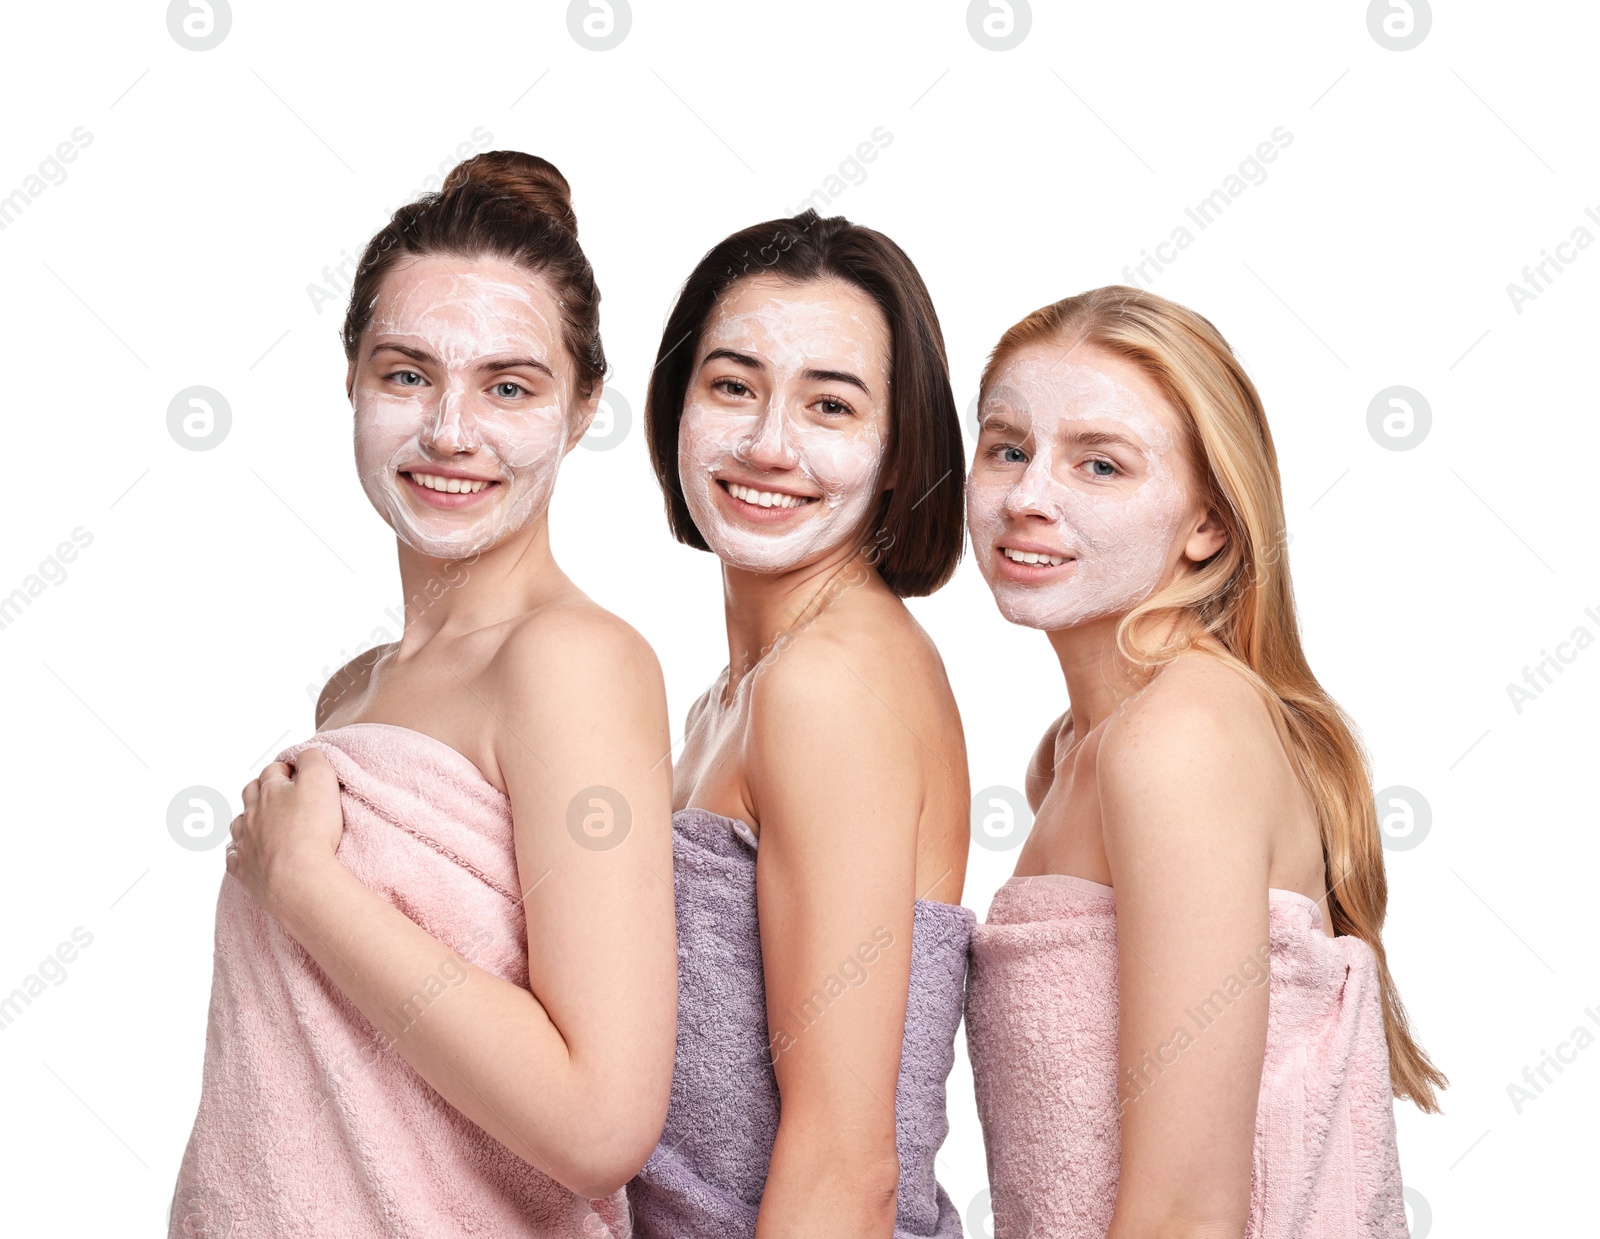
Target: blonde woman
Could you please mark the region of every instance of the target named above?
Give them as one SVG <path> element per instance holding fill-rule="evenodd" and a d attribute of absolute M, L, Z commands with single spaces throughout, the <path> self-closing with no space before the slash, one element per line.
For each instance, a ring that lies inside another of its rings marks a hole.
<path fill-rule="evenodd" d="M 1259 395 L 1225 341 L 1202 316 L 1144 291 L 1110 286 L 1032 313 L 1002 336 L 982 375 L 979 442 L 969 484 L 968 521 L 974 552 L 1003 616 L 1046 632 L 1065 679 L 1069 708 L 1042 739 L 1026 778 L 1036 823 L 975 938 L 966 1014 L 998 1239 L 1017 1236 L 1403 1236 L 1406 1232 L 1391 1097 L 1433 1110 L 1444 1078 L 1413 1039 L 1379 939 L 1388 897 L 1368 775 L 1349 722 L 1313 677 L 1300 643 L 1284 549 L 1283 505 L 1274 449 Z"/>

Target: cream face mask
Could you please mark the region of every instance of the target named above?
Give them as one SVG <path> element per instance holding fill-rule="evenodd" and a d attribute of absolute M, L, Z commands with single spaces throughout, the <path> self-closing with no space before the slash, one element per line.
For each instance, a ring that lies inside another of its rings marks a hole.
<path fill-rule="evenodd" d="M 968 525 L 974 551 L 1002 614 L 1013 623 L 1044 630 L 1060 630 L 1100 617 L 1123 614 L 1162 585 L 1189 508 L 1177 435 L 1140 394 L 1117 380 L 1120 359 L 1082 349 L 1071 353 L 1059 346 L 1025 349 L 1000 369 L 980 409 L 980 440 L 968 490 Z"/>
<path fill-rule="evenodd" d="M 353 394 L 356 462 L 365 493 L 399 538 L 420 553 L 442 559 L 462 559 L 488 549 L 545 514 L 561 460 L 569 446 L 569 382 L 558 307 L 536 278 L 508 263 L 431 254 L 394 268 L 383 282 L 369 329 L 363 334 Z"/>
<path fill-rule="evenodd" d="M 722 296 L 700 341 L 702 359 L 687 394 L 679 431 L 679 472 L 686 505 L 711 549 L 728 565 L 752 572 L 781 573 L 839 546 L 859 531 L 881 494 L 879 478 L 889 435 L 890 336 L 881 309 L 863 292 L 834 280 L 796 285 L 761 278 L 742 280 Z"/>

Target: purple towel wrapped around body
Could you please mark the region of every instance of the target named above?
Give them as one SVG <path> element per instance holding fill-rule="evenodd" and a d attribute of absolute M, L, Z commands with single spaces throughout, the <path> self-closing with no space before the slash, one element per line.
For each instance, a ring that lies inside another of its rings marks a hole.
<path fill-rule="evenodd" d="M 778 1125 L 779 1095 L 771 1059 L 838 1000 L 871 969 L 872 946 L 860 955 L 865 969 L 846 967 L 779 1030 L 769 1033 L 756 901 L 755 837 L 745 823 L 703 810 L 689 809 L 674 813 L 674 864 L 679 956 L 679 1015 L 675 1067 L 669 1112 L 661 1140 L 648 1163 L 628 1187 L 637 1239 L 733 1239 L 752 1236 Z M 914 909 L 909 996 L 896 1101 L 897 1146 L 900 1172 L 895 1239 L 955 1239 L 963 1233 L 957 1211 L 934 1177 L 934 1159 L 948 1132 L 945 1085 L 954 1060 L 954 1037 L 961 1018 L 967 958 L 975 914 L 964 906 L 918 900 Z"/>

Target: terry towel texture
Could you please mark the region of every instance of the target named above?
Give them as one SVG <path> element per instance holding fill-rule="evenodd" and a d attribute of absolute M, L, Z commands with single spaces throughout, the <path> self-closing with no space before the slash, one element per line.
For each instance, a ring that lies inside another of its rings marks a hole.
<path fill-rule="evenodd" d="M 745 823 L 691 808 L 674 814 L 674 856 L 679 958 L 679 1024 L 670 1109 L 661 1141 L 650 1160 L 628 1188 L 638 1239 L 736 1239 L 753 1235 L 779 1118 L 779 1098 L 771 1055 L 757 914 L 754 837 Z M 962 1233 L 957 1211 L 934 1177 L 934 1157 L 949 1131 L 944 1087 L 952 1064 L 974 913 L 963 906 L 918 900 L 914 909 L 910 983 L 902 1062 L 895 1095 L 897 1146 L 901 1169 L 895 1236 L 949 1239 Z M 789 1036 L 803 1036 L 806 1019 L 827 1019 L 826 1006 L 784 1022 Z M 833 984 L 831 1000 L 848 1002 L 855 967 Z M 879 962 L 861 967 L 868 979 Z M 786 1043 L 774 1034 L 779 1054 Z"/>
<path fill-rule="evenodd" d="M 975 927 L 966 1012 L 969 1050 L 988 1161 L 996 1239 L 1103 1239 L 1110 1221 L 1119 1174 L 1118 969 L 1113 889 L 1075 877 L 1012 878 L 995 895 L 986 923 Z M 1317 905 L 1298 893 L 1274 890 L 1270 892 L 1270 969 L 1267 1043 L 1256 1118 L 1248 1239 L 1404 1239 L 1407 1235 L 1378 978 L 1371 950 L 1356 937 L 1326 937 Z M 1254 974 L 1241 973 L 1208 1008 L 1197 1009 L 1186 1031 L 1197 1041 Z"/>
<path fill-rule="evenodd" d="M 466 973 L 445 951 L 410 1001 L 376 1028 L 350 1003 L 298 943 L 250 899 L 238 881 L 225 877 L 218 900 L 213 981 L 200 1105 L 174 1196 L 170 1235 L 290 1239 L 302 1236 L 435 1238 L 444 1235 L 523 1236 L 601 1239 L 629 1234 L 624 1193 L 590 1204 L 533 1168 L 455 1110 L 401 1058 L 392 1038 L 434 1002 L 445 1003 Z M 338 858 L 360 879 L 455 951 L 488 971 L 526 987 L 528 968 L 509 802 L 465 756 L 425 734 L 384 724 L 356 724 L 319 733 L 279 756 L 286 761 L 310 745 L 324 752 L 339 776 L 345 827 Z"/>

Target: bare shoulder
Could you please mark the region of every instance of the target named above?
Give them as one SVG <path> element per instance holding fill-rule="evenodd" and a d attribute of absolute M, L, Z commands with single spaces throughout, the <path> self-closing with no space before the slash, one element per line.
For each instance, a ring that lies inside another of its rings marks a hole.
<path fill-rule="evenodd" d="M 582 596 L 542 606 L 517 620 L 500 646 L 488 668 L 487 687 L 517 714 L 540 699 L 563 709 L 587 699 L 614 705 L 652 703 L 665 695 L 660 667 L 652 647 L 631 625 Z"/>
<path fill-rule="evenodd" d="M 942 660 L 931 639 L 898 600 L 860 610 L 847 618 L 829 614 L 797 633 L 786 636 L 757 672 L 752 713 L 764 717 L 827 718 L 832 726 L 847 727 L 857 722 L 870 731 L 892 715 L 910 724 L 915 719 L 931 724 L 954 702 Z M 875 710 L 855 709 L 861 703 L 875 703 Z"/>
<path fill-rule="evenodd" d="M 764 720 L 833 718 L 843 699 L 862 690 L 861 669 L 872 670 L 873 651 L 855 635 L 813 627 L 799 634 L 784 634 L 752 673 L 751 716 L 758 725 Z"/>
<path fill-rule="evenodd" d="M 1246 673 L 1220 659 L 1201 653 L 1188 653 L 1164 667 L 1146 687 L 1123 702 L 1104 730 L 1099 750 L 1102 769 L 1147 762 L 1164 750 L 1181 759 L 1222 758 L 1231 752 L 1245 752 L 1263 743 L 1277 744 L 1277 734 L 1262 694 Z"/>
<path fill-rule="evenodd" d="M 1281 742 L 1261 692 L 1244 672 L 1211 655 L 1187 653 L 1166 666 L 1147 687 L 1124 702 L 1103 732 L 1097 756 L 1097 779 L 1108 832 L 1121 823 L 1226 818 L 1253 833 L 1268 828 L 1283 752 Z"/>
<path fill-rule="evenodd" d="M 391 642 L 376 646 L 354 657 L 330 677 L 319 695 L 314 714 L 316 728 L 321 729 L 342 701 L 359 695 L 367 686 L 373 666 L 395 645 Z"/>

